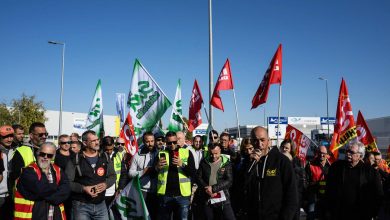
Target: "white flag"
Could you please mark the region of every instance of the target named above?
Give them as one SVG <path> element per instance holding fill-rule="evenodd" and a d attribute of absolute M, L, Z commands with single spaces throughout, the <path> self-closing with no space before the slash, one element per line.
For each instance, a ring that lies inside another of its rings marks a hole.
<path fill-rule="evenodd" d="M 101 81 L 100 78 L 96 87 L 95 94 L 93 98 L 91 106 L 89 111 L 87 120 L 86 125 L 86 129 L 95 131 L 97 136 L 100 137 L 101 130 L 102 131 L 104 131 L 103 116 L 103 103 L 102 96 Z"/>
<path fill-rule="evenodd" d="M 179 78 L 178 82 L 175 98 L 172 110 L 172 112 L 169 125 L 168 128 L 169 131 L 177 132 L 178 131 L 182 131 L 184 126 L 183 127 L 182 114 L 182 108 L 181 89 L 181 81 Z"/>
<path fill-rule="evenodd" d="M 171 105 L 171 104 L 167 97 L 152 77 L 138 59 L 136 59 L 134 66 L 131 88 L 129 94 L 127 104 L 130 109 L 130 114 L 133 120 L 135 134 L 139 141 L 143 133 L 147 131 L 152 131 L 152 130 L 161 118 L 166 111 Z"/>
<path fill-rule="evenodd" d="M 124 188 L 120 194 L 116 199 L 110 210 L 110 218 L 113 219 L 132 220 L 136 219 L 141 220 L 149 220 L 150 218 L 149 213 L 142 195 L 139 178 L 137 174 L 137 176 L 133 178 L 129 184 Z"/>

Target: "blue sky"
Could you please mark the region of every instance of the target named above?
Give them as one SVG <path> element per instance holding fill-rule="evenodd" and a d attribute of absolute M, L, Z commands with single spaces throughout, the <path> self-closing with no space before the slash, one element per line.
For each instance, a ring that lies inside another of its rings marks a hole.
<path fill-rule="evenodd" d="M 118 0 L 114 1 L 92 0 L 75 1 L 21 0 L 1 0 L 0 5 L 0 73 L 2 80 L 0 101 L 8 102 L 24 93 L 35 96 L 50 110 L 59 110 L 61 62 L 61 46 L 47 44 L 48 40 L 66 41 L 63 111 L 87 112 L 90 106 L 97 81 L 101 78 L 105 114 L 115 114 L 115 92 L 128 93 L 134 61 L 137 57 L 149 71 L 173 102 L 177 79 L 182 78 L 183 113 L 187 117 L 191 89 L 195 78 L 199 83 L 207 106 L 208 100 L 208 0 L 142 0 Z M 226 59 L 230 58 L 241 124 L 263 124 L 264 105 L 250 111 L 252 98 L 279 43 L 283 44 L 282 116 L 326 116 L 325 82 L 318 80 L 319 75 L 327 78 L 329 83 L 329 105 L 330 117 L 335 115 L 337 98 L 342 76 L 346 80 L 355 117 L 360 109 L 366 119 L 389 115 L 390 49 L 390 1 L 333 0 L 323 1 L 302 0 L 286 1 L 261 1 L 213 0 L 214 77 L 216 79 Z M 221 92 L 225 112 L 214 109 L 214 125 L 219 130 L 236 125 L 232 91 Z M 266 116 L 277 116 L 278 94 L 278 85 L 272 85 L 266 106 Z M 168 125 L 169 108 L 164 119 L 164 126 Z"/>

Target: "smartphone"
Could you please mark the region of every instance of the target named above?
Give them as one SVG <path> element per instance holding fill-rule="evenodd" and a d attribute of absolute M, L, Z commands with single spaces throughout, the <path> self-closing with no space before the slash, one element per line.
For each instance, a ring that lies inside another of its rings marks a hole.
<path fill-rule="evenodd" d="M 165 153 L 161 153 L 160 152 L 159 157 L 162 158 L 166 159 L 166 157 Z"/>
<path fill-rule="evenodd" d="M 179 153 L 178 151 L 174 151 L 174 156 L 178 158 L 179 156 L 178 152 Z"/>

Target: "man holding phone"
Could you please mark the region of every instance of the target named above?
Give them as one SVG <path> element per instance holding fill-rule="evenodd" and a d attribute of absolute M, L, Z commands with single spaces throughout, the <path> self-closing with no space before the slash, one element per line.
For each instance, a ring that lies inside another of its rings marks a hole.
<path fill-rule="evenodd" d="M 177 137 L 175 132 L 168 132 L 166 135 L 166 150 L 159 152 L 159 159 L 156 168 L 158 171 L 157 194 L 159 197 L 160 203 L 158 215 L 161 220 L 169 220 L 173 212 L 174 216 L 174 219 L 181 219 L 186 220 L 188 217 L 188 211 L 190 202 L 191 190 L 191 179 L 195 173 L 195 169 L 194 158 L 188 149 L 179 148 L 177 144 Z"/>

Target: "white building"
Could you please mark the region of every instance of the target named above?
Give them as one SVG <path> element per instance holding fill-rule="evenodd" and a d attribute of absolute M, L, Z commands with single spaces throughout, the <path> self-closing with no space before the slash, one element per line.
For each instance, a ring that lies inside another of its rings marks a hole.
<path fill-rule="evenodd" d="M 78 133 L 81 137 L 81 134 L 86 130 L 85 125 L 87 118 L 87 113 L 67 112 L 62 111 L 62 134 L 66 134 L 70 135 L 72 133 Z M 49 140 L 57 140 L 59 129 L 59 111 L 46 110 L 45 115 L 47 119 L 45 123 L 46 128 L 49 135 Z M 118 117 L 111 115 L 105 115 L 103 116 L 105 135 L 113 136 L 115 137 L 119 136 L 120 128 L 120 122 Z"/>

